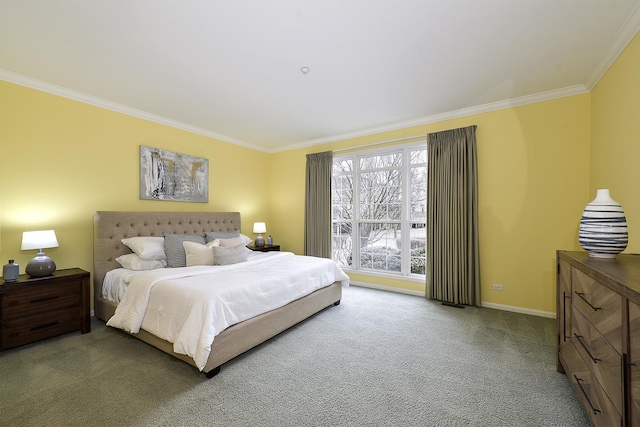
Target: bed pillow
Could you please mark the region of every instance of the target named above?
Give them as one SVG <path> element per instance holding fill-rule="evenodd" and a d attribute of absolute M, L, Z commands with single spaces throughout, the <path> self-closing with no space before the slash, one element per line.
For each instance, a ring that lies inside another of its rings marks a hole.
<path fill-rule="evenodd" d="M 167 265 L 173 268 L 186 266 L 186 256 L 183 244 L 184 241 L 190 241 L 200 243 L 204 245 L 206 243 L 203 235 L 196 235 L 174 234 L 164 233 L 164 247 L 167 259 Z"/>
<path fill-rule="evenodd" d="M 205 265 L 214 265 L 214 254 L 211 248 L 219 245 L 219 241 L 217 239 L 204 245 L 200 243 L 189 241 L 183 241 L 183 247 L 185 251 L 186 262 L 186 266 Z"/>
<path fill-rule="evenodd" d="M 166 260 L 147 260 L 143 259 L 134 253 L 119 256 L 115 259 L 123 268 L 131 270 L 150 270 L 155 269 L 162 268 L 166 267 Z"/>
<path fill-rule="evenodd" d="M 227 239 L 237 237 L 240 235 L 239 231 L 235 231 L 231 232 L 205 232 L 204 235 L 205 233 L 206 242 L 210 242 L 214 240 L 215 239 Z"/>
<path fill-rule="evenodd" d="M 136 237 L 121 239 L 121 242 L 129 248 L 142 259 L 147 260 L 165 260 L 166 258 L 164 243 L 164 237 L 144 236 L 140 237 Z"/>
<path fill-rule="evenodd" d="M 247 245 L 251 243 L 252 239 L 245 235 L 240 233 L 238 230 L 233 232 L 205 232 L 206 241 L 209 242 L 215 239 L 224 239 L 237 238 L 237 237 L 241 238 L 244 244 Z"/>
<path fill-rule="evenodd" d="M 240 237 L 235 237 L 233 238 L 223 239 L 219 239 L 219 246 L 222 247 L 232 247 L 240 245 L 246 246 L 246 244 L 242 238 Z"/>
<path fill-rule="evenodd" d="M 214 261 L 215 265 L 227 265 L 247 261 L 247 249 L 244 244 L 241 244 L 236 246 L 230 247 L 224 247 L 220 246 L 211 248 L 213 252 L 214 256 Z"/>

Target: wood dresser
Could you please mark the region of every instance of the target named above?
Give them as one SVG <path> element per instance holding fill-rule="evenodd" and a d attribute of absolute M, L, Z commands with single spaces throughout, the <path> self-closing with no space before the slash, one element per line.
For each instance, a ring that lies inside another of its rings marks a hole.
<path fill-rule="evenodd" d="M 41 278 L 31 278 L 27 275 L 20 275 L 16 282 L 6 282 L 0 279 L 0 350 L 14 347 L 74 331 L 79 330 L 83 333 L 90 333 L 90 273 L 78 268 L 68 269 L 56 270 L 53 275 Z"/>
<path fill-rule="evenodd" d="M 577 396 L 594 426 L 640 426 L 640 255 L 622 254 L 613 259 L 590 258 L 586 252 L 557 251 L 557 332 L 558 352 L 557 371 L 566 374 Z"/>

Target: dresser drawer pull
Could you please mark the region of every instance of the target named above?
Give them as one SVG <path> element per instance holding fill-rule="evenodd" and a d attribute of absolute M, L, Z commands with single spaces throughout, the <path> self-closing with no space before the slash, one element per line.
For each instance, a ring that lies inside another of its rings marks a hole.
<path fill-rule="evenodd" d="M 595 311 L 597 311 L 603 309 L 600 307 L 596 307 L 594 306 L 585 298 L 584 293 L 579 292 L 575 292 L 579 297 Z"/>
<path fill-rule="evenodd" d="M 34 327 L 33 327 L 29 330 L 33 331 L 46 328 L 57 325 L 60 322 L 55 321 L 47 324 L 41 325 Z"/>
<path fill-rule="evenodd" d="M 58 296 L 50 296 L 52 297 L 48 297 L 32 300 L 29 302 L 33 303 L 38 303 L 53 300 L 58 298 Z"/>
<path fill-rule="evenodd" d="M 594 363 L 597 363 L 601 361 L 601 359 L 598 359 L 594 357 L 593 356 L 588 349 L 584 343 L 583 340 L 584 337 L 576 334 L 574 332 L 574 335 L 583 348 Z"/>
<path fill-rule="evenodd" d="M 598 415 L 596 414 L 603 412 L 598 409 L 595 408 L 592 404 L 589 398 L 589 397 L 581 384 L 584 380 L 580 378 L 576 375 L 574 373 L 574 378 L 576 379 L 577 383 L 580 388 L 593 412 L 594 415 Z"/>
<path fill-rule="evenodd" d="M 566 292 L 563 292 L 563 341 L 567 342 L 565 341 L 570 338 L 570 334 L 568 337 L 567 334 L 567 326 L 566 324 L 567 312 L 566 308 L 567 304 L 567 299 L 570 299 L 570 295 L 569 297 Z"/>

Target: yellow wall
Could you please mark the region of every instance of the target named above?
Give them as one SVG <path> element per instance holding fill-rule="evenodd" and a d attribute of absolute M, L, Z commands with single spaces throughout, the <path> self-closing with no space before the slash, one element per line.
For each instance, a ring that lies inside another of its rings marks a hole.
<path fill-rule="evenodd" d="M 346 147 L 350 147 L 475 124 L 477 128 L 479 183 L 479 230 L 483 303 L 511 306 L 549 313 L 555 312 L 555 251 L 559 249 L 578 250 L 577 232 L 581 214 L 589 195 L 589 141 L 590 95 L 586 94 L 523 106 L 382 134 L 273 154 L 270 160 L 272 230 L 287 247 L 301 254 L 303 250 L 304 185 L 305 154 Z M 426 287 L 421 283 L 350 274 L 351 280 L 423 292 Z M 504 291 L 492 291 L 492 284 L 503 284 Z"/>
<path fill-rule="evenodd" d="M 627 221 L 629 232 L 629 242 L 626 253 L 640 253 L 640 188 L 640 133 L 637 128 L 640 120 L 640 35 L 636 35 L 635 39 L 630 43 L 599 82 L 592 92 L 591 154 L 590 171 L 590 200 L 594 198 L 597 188 L 609 188 L 612 198 L 622 204 Z"/>
<path fill-rule="evenodd" d="M 61 247 L 47 250 L 61 268 L 77 266 L 92 271 L 92 215 L 97 210 L 239 210 L 243 218 L 243 232 L 252 237 L 251 224 L 257 220 L 266 220 L 269 234 L 286 250 L 303 253 L 304 189 L 305 153 L 349 147 L 476 124 L 478 143 L 482 302 L 550 313 L 555 312 L 555 249 L 578 250 L 577 231 L 582 208 L 592 197 L 595 182 L 589 183 L 590 154 L 591 94 L 579 95 L 391 132 L 279 153 L 267 154 L 12 84 L 0 81 L 0 260 L 16 259 L 22 270 L 34 253 L 20 251 L 21 234 L 24 230 L 54 228 Z M 138 199 L 139 144 L 207 158 L 210 162 L 210 202 L 206 204 L 144 201 Z M 424 291 L 423 283 L 353 275 L 351 280 L 418 291 Z M 622 189 L 613 188 L 612 195 L 631 207 Z M 495 283 L 504 285 L 504 292 L 493 291 L 490 286 Z M 618 166 L 606 166 L 602 168 L 616 175 Z M 627 197 L 633 196 L 629 185 Z"/>
<path fill-rule="evenodd" d="M 269 221 L 267 185 L 261 172 L 267 160 L 267 154 L 49 94 L 6 82 L 0 80 L 0 234 L 1 238 L 0 259 L 4 265 L 8 259 L 15 259 L 23 273 L 27 262 L 35 255 L 35 251 L 20 251 L 22 231 L 54 228 L 61 246 L 44 251 L 56 261 L 58 268 L 80 267 L 92 272 L 92 224 L 94 211 L 99 210 L 222 211 L 240 211 L 243 221 L 242 232 L 253 238 L 251 224 L 257 220 Z M 189 203 L 139 200 L 139 145 L 145 145 L 209 159 L 209 203 Z"/>

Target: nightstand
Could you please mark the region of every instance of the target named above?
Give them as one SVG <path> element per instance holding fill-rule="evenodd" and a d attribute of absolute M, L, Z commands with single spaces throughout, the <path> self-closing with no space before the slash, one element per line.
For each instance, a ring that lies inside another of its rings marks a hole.
<path fill-rule="evenodd" d="M 273 251 L 280 251 L 280 245 L 266 245 L 262 247 L 257 247 L 254 245 L 249 245 L 248 248 L 254 251 L 266 252 Z"/>
<path fill-rule="evenodd" d="M 90 273 L 78 268 L 56 270 L 51 276 L 40 278 L 32 278 L 26 274 L 20 275 L 16 282 L 6 282 L 0 279 L 0 350 L 11 348 L 74 331 L 79 330 L 84 334 L 90 332 Z"/>

